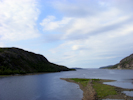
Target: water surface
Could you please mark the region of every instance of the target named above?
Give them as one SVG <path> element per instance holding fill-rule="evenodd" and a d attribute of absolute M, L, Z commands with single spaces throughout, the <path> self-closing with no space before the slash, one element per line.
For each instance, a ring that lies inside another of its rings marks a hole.
<path fill-rule="evenodd" d="M 82 90 L 80 90 L 78 85 L 74 83 L 67 82 L 59 78 L 93 78 L 106 79 L 117 80 L 114 82 L 109 82 L 105 84 L 109 84 L 117 86 L 124 88 L 133 88 L 133 82 L 132 78 L 133 74 L 133 70 L 117 70 L 99 69 L 80 69 L 82 70 L 72 71 L 60 72 L 56 73 L 52 73 L 33 75 L 15 76 L 6 77 L 2 78 L 1 76 L 0 81 L 0 100 L 81 100 L 83 96 L 83 94 Z"/>

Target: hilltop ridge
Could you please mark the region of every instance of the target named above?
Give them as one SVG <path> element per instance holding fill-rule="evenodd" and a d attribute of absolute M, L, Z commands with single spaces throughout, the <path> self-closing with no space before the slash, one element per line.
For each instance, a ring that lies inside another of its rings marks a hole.
<path fill-rule="evenodd" d="M 49 62 L 44 56 L 40 54 L 36 54 L 32 52 L 27 51 L 19 48 L 11 47 L 13 48 L 0 48 L 0 74 L 19 74 L 30 73 L 47 72 L 53 72 L 66 71 L 70 70 L 70 69 L 64 66 L 59 65 Z"/>
<path fill-rule="evenodd" d="M 99 67 L 102 69 L 133 69 L 133 54 L 130 55 L 122 59 L 118 64 L 104 67 Z"/>

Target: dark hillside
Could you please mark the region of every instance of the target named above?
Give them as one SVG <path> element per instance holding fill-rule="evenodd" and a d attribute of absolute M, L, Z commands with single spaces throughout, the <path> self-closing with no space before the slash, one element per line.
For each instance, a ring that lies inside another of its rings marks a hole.
<path fill-rule="evenodd" d="M 45 72 L 54 72 L 65 71 L 70 70 L 67 67 L 54 64 L 50 62 L 43 56 L 39 54 L 37 54 L 27 51 L 17 48 L 0 48 L 0 74 L 17 74 L 28 73 Z"/>

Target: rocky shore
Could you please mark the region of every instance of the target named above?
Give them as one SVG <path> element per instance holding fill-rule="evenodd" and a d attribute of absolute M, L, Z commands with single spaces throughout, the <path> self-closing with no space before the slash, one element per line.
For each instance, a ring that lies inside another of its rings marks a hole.
<path fill-rule="evenodd" d="M 94 100 L 109 99 L 120 99 L 129 100 L 133 100 L 133 97 L 128 96 L 121 92 L 124 91 L 133 91 L 133 89 L 125 89 L 113 86 L 109 86 L 111 87 L 114 87 L 117 94 L 115 95 L 109 95 L 105 97 L 101 98 L 99 98 L 96 91 L 93 86 L 94 84 L 93 85 L 93 80 L 91 80 L 86 84 L 88 85 L 84 86 L 79 82 L 76 82 L 72 80 L 69 78 L 62 78 L 60 79 L 64 80 L 68 82 L 72 82 L 78 84 L 80 88 L 83 92 L 83 96 L 82 100 Z M 97 82 L 100 84 L 103 84 L 103 82 L 109 82 L 114 80 L 103 80 L 99 79 L 101 80 Z M 108 86 L 110 85 L 106 85 Z"/>

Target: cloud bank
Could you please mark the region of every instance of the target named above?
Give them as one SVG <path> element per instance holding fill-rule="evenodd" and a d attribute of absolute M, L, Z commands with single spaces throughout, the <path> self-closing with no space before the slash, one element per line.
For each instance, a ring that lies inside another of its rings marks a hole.
<path fill-rule="evenodd" d="M 28 50 L 36 52 L 42 54 L 48 58 L 52 62 L 59 64 L 65 65 L 69 67 L 93 67 L 93 68 L 102 66 L 111 65 L 119 62 L 122 58 L 127 56 L 132 53 L 133 48 L 132 43 L 133 45 L 133 15 L 132 11 L 133 7 L 133 0 L 48 0 L 50 1 L 44 0 L 0 0 L 0 10 L 1 8 L 0 15 L 0 46 L 16 46 L 28 49 Z"/>
<path fill-rule="evenodd" d="M 96 1 L 97 0 L 91 1 L 90 0 L 82 2 L 80 0 L 75 3 L 75 2 L 66 1 L 62 2 L 63 1 L 54 2 L 53 4 L 55 8 L 59 11 L 64 14 L 64 17 L 60 20 L 56 20 L 56 16 L 47 16 L 47 18 L 44 18 L 41 24 L 43 28 L 44 32 L 47 31 L 62 33 L 59 38 L 55 38 L 58 40 L 64 41 L 62 44 L 55 48 L 50 50 L 57 54 L 62 53 L 61 57 L 64 61 L 68 59 L 68 57 L 71 62 L 75 63 L 80 61 L 91 60 L 92 63 L 96 63 L 98 59 L 99 60 L 105 60 L 109 59 L 111 60 L 120 57 L 123 51 L 124 52 L 130 52 L 132 51 L 128 49 L 133 47 L 130 46 L 133 42 L 133 41 L 131 37 L 133 37 L 133 15 L 132 11 L 133 7 L 132 6 L 133 2 L 130 0 L 124 1 L 126 0 L 118 1 L 115 0 L 109 1 L 102 0 Z M 51 36 L 51 38 L 56 36 L 49 35 Z M 110 60 L 110 64 L 112 63 Z M 53 39 L 48 39 L 51 40 Z M 64 50 L 63 52 L 61 51 Z"/>
<path fill-rule="evenodd" d="M 0 3 L 0 10 L 1 8 L 0 15 L 0 40 L 4 40 L 13 41 L 23 40 L 37 37 L 39 36 L 38 31 L 38 29 L 36 27 L 36 21 L 38 17 L 39 13 L 39 10 L 37 8 L 37 2 L 34 0 L 11 0 L 13 1 L 9 0 L 1 0 Z"/>

